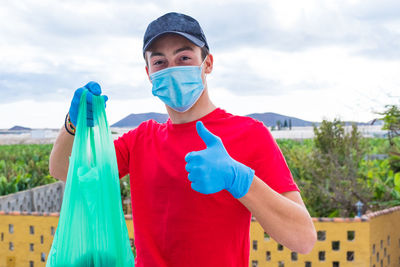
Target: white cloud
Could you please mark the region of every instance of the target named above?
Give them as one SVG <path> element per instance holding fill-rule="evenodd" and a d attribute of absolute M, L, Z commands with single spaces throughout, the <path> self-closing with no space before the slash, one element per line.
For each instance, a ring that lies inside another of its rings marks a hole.
<path fill-rule="evenodd" d="M 42 1 L 25 0 L 3 3 L 0 8 L 0 113 L 0 128 L 10 127 L 16 124 L 36 125 L 57 127 L 67 111 L 73 91 L 92 79 L 98 81 L 110 99 L 107 109 L 112 123 L 129 114 L 151 111 L 164 112 L 163 104 L 151 95 L 151 87 L 145 73 L 141 49 L 143 35 L 148 23 L 158 16 L 170 11 L 184 12 L 197 18 L 203 26 L 215 59 L 214 73 L 209 76 L 210 94 L 216 98 L 215 102 L 230 111 L 242 114 L 271 111 L 300 117 L 310 120 L 319 120 L 324 117 L 340 116 L 344 119 L 368 120 L 376 115 L 371 112 L 399 100 L 388 95 L 397 95 L 400 82 L 397 71 L 399 67 L 400 23 L 398 13 L 400 2 L 394 0 L 382 1 L 375 0 L 361 1 L 356 0 L 324 1 L 311 0 L 299 1 L 280 0 L 268 1 L 249 1 L 245 4 L 241 1 L 137 1 Z"/>
<path fill-rule="evenodd" d="M 65 116 L 69 107 L 69 102 L 60 101 L 42 102 L 41 103 L 30 100 L 23 100 L 0 105 L 1 123 L 0 128 L 10 128 L 16 125 L 32 128 L 59 128 L 63 125 Z"/>

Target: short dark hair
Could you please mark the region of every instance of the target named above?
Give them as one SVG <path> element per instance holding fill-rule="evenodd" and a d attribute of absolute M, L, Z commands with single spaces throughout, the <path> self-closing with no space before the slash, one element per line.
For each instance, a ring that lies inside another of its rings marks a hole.
<path fill-rule="evenodd" d="M 203 62 L 206 57 L 207 57 L 209 53 L 209 49 L 205 46 L 201 47 L 201 54 L 202 60 Z"/>

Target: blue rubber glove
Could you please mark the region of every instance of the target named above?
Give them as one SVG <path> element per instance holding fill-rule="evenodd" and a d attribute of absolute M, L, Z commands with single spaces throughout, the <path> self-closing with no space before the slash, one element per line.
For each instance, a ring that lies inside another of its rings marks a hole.
<path fill-rule="evenodd" d="M 69 111 L 69 116 L 72 123 L 75 127 L 77 124 L 78 112 L 82 93 L 86 90 L 88 90 L 87 97 L 87 124 L 90 128 L 94 126 L 93 120 L 92 103 L 92 98 L 93 94 L 98 96 L 101 95 L 101 88 L 99 84 L 96 82 L 92 81 L 88 83 L 83 87 L 77 89 L 74 94 Z M 105 104 L 108 99 L 108 97 L 104 95 L 104 100 Z"/>
<path fill-rule="evenodd" d="M 185 159 L 187 163 L 185 168 L 188 172 L 188 179 L 192 182 L 191 186 L 194 190 L 204 194 L 210 194 L 218 192 L 225 189 L 229 192 L 236 198 L 241 198 L 247 193 L 254 178 L 254 170 L 231 158 L 227 152 L 220 138 L 216 136 L 206 129 L 202 122 L 198 121 L 196 125 L 197 132 L 207 146 L 205 150 L 191 152 L 186 155 Z"/>

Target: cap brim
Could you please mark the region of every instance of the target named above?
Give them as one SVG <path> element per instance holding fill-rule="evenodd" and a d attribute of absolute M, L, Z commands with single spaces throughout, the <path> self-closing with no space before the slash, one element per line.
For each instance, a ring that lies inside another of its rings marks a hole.
<path fill-rule="evenodd" d="M 177 34 L 187 39 L 197 46 L 201 47 L 205 46 L 205 43 L 192 35 L 186 33 L 175 31 L 165 31 L 167 32 L 163 32 L 155 36 L 147 42 L 145 46 L 143 48 L 143 54 L 144 56 L 145 52 L 155 40 L 162 36 L 162 35 L 170 33 Z"/>

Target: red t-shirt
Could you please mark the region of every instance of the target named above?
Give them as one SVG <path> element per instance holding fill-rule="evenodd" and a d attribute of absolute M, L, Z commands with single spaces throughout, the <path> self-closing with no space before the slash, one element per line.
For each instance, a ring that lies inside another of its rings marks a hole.
<path fill-rule="evenodd" d="M 234 266 L 247 267 L 249 263 L 249 252 L 250 246 L 249 233 L 251 214 L 245 207 L 226 190 L 213 194 L 205 195 L 193 190 L 187 177 L 184 158 L 187 153 L 207 148 L 196 132 L 195 121 L 182 124 L 173 124 L 170 120 L 162 124 L 151 120 L 142 123 L 135 129 L 128 132 L 115 141 L 116 152 L 120 177 L 130 174 L 132 204 L 135 240 L 137 252 L 136 267 L 151 266 L 229 267 Z M 295 183 L 279 148 L 267 128 L 260 122 L 248 117 L 234 116 L 219 108 L 200 119 L 211 132 L 220 137 L 228 153 L 236 160 L 255 170 L 255 174 L 277 192 L 299 191 Z"/>

